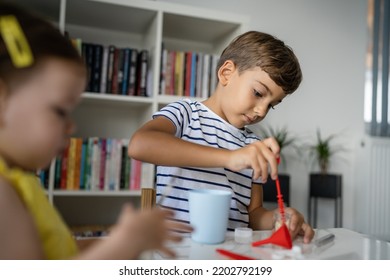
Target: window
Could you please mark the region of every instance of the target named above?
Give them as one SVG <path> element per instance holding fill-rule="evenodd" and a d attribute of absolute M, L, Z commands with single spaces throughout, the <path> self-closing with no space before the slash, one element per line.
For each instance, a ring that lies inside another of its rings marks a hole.
<path fill-rule="evenodd" d="M 390 110 L 389 77 L 389 64 L 390 60 L 389 55 L 390 21 L 390 0 L 368 0 L 368 15 L 367 19 L 369 32 L 369 43 L 367 51 L 366 63 L 365 92 L 365 98 L 364 119 L 366 126 L 366 132 L 371 135 L 376 136 L 390 137 Z"/>

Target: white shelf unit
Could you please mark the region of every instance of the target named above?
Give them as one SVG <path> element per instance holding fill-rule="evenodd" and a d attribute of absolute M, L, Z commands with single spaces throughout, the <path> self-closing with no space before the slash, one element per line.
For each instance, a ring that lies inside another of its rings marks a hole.
<path fill-rule="evenodd" d="M 144 0 L 15 0 L 21 5 L 44 16 L 56 24 L 63 31 L 67 31 L 72 38 L 81 38 L 83 42 L 141 49 L 147 49 L 149 53 L 149 70 L 148 97 L 128 96 L 108 94 L 83 93 L 81 105 L 75 110 L 74 117 L 78 129 L 74 137 L 86 137 L 131 138 L 132 134 L 143 124 L 151 119 L 152 114 L 167 104 L 183 98 L 176 96 L 161 96 L 158 92 L 159 88 L 161 47 L 163 42 L 167 49 L 185 51 L 192 51 L 213 54 L 220 54 L 226 45 L 235 37 L 246 30 L 248 18 L 244 16 L 182 5 Z M 100 191 L 62 191 L 53 189 L 53 180 L 49 180 L 48 198 L 59 210 L 68 224 L 72 225 L 95 224 L 107 224 L 114 223 L 123 203 L 130 201 L 138 207 L 140 202 L 140 191 L 112 191 L 108 192 Z M 154 169 L 151 165 L 149 174 L 154 177 Z"/>

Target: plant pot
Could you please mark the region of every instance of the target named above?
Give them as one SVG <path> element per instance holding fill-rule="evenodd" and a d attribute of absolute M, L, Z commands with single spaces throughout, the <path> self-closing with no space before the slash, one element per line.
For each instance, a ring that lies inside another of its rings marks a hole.
<path fill-rule="evenodd" d="M 268 177 L 267 183 L 263 184 L 263 201 L 268 202 L 277 202 L 277 192 L 276 185 L 275 181 Z M 278 177 L 279 177 L 281 192 L 283 196 L 284 203 L 287 205 L 291 204 L 290 203 L 290 175 L 284 174 L 279 174 Z"/>
<path fill-rule="evenodd" d="M 334 198 L 341 197 L 342 176 L 339 174 L 329 174 L 312 173 L 310 176 L 310 197 L 315 197 Z"/>

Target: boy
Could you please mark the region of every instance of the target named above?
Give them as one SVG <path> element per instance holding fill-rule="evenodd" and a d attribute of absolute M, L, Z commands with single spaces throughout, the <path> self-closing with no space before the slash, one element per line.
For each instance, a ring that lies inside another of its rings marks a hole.
<path fill-rule="evenodd" d="M 277 178 L 277 164 L 276 159 L 279 155 L 279 147 L 274 138 L 269 138 L 262 141 L 245 126 L 260 122 L 265 117 L 268 111 L 282 101 L 284 97 L 297 89 L 302 79 L 299 62 L 291 49 L 281 41 L 265 33 L 251 31 L 238 36 L 223 52 L 217 66 L 218 85 L 211 97 L 203 102 L 193 102 L 188 100 L 172 103 L 153 115 L 153 119 L 138 130 L 133 136 L 129 145 L 129 156 L 158 165 L 157 174 L 157 196 L 161 195 L 167 186 L 173 186 L 172 190 L 161 206 L 176 211 L 176 220 L 189 222 L 188 205 L 188 190 L 198 188 L 211 188 L 230 189 L 232 193 L 228 230 L 233 230 L 237 227 L 250 227 L 254 229 L 271 229 L 274 211 L 269 211 L 262 207 L 262 182 L 266 181 L 269 167 L 272 179 Z M 310 242 L 314 234 L 312 228 L 304 222 L 303 216 L 294 209 L 288 207 L 285 211 L 291 215 L 290 231 L 293 238 L 298 234 L 304 235 L 304 242 Z"/>

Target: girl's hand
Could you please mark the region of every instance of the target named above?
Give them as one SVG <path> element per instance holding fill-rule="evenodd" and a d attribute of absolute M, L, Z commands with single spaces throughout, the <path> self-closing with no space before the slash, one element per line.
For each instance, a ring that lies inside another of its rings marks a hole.
<path fill-rule="evenodd" d="M 173 231 L 186 232 L 191 232 L 192 230 L 191 226 L 183 223 L 175 222 L 168 220 L 168 219 L 173 217 L 173 211 L 157 208 L 149 210 L 136 211 L 129 205 L 125 205 L 123 209 L 117 224 L 112 233 L 112 237 L 122 239 L 123 246 L 129 246 L 131 250 L 135 248 L 140 253 L 146 250 L 159 250 L 168 255 L 173 256 L 174 252 L 164 245 L 166 241 L 178 242 L 182 240 L 181 236 Z"/>

